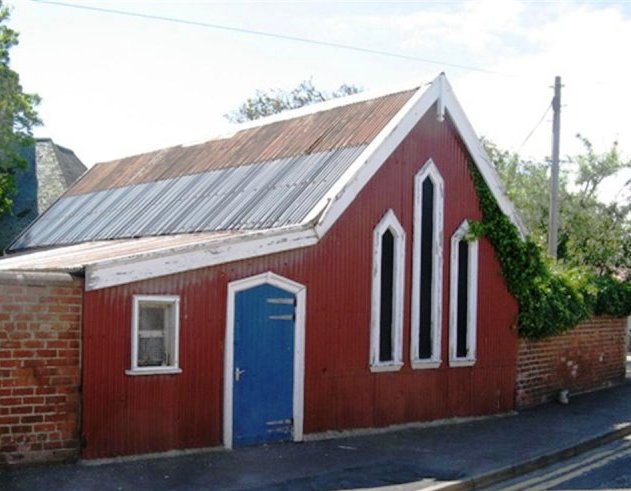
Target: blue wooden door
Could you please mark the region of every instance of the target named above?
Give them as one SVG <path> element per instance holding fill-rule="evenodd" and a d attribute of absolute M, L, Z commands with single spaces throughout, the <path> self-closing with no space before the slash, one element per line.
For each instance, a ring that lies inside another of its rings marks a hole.
<path fill-rule="evenodd" d="M 268 284 L 264 284 L 237 293 L 235 301 L 233 393 L 233 446 L 239 446 L 291 440 L 293 427 L 293 389 L 295 298 L 294 294 Z"/>

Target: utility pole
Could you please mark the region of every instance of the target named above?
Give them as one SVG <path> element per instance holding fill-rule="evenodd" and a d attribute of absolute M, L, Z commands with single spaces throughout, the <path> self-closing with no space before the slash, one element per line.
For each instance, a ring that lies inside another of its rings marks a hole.
<path fill-rule="evenodd" d="M 556 259 L 557 254 L 559 219 L 559 164 L 560 142 L 560 121 L 561 99 L 561 77 L 556 75 L 554 87 L 554 97 L 552 102 L 553 112 L 553 125 L 552 156 L 550 185 L 549 229 L 548 236 L 548 248 L 550 256 Z"/>

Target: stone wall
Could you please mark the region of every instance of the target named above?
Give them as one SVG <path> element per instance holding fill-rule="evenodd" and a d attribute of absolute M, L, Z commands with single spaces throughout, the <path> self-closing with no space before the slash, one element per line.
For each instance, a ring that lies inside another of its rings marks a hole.
<path fill-rule="evenodd" d="M 28 463 L 75 460 L 79 451 L 81 324 L 83 283 L 66 274 L 26 274 L 0 273 L 0 466 Z"/>
<path fill-rule="evenodd" d="M 522 408 L 540 404 L 554 399 L 560 390 L 567 389 L 571 395 L 619 384 L 624 381 L 626 357 L 626 319 L 607 317 L 596 317 L 580 324 L 575 328 L 561 335 L 541 340 L 533 341 L 523 339 L 519 341 L 516 393 L 516 408 Z"/>

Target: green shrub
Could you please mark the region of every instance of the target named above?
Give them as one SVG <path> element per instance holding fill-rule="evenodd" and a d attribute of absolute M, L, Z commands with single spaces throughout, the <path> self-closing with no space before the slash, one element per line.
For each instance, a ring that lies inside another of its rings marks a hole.
<path fill-rule="evenodd" d="M 508 288 L 519 304 L 518 329 L 520 336 L 533 339 L 542 338 L 562 333 L 595 314 L 623 317 L 631 314 L 631 284 L 606 276 L 599 277 L 585 268 L 566 268 L 551 261 L 531 238 L 522 239 L 516 227 L 500 209 L 477 168 L 472 164 L 470 167 L 480 202 L 483 219 L 475 228 L 477 234 L 486 236 L 493 246 Z"/>

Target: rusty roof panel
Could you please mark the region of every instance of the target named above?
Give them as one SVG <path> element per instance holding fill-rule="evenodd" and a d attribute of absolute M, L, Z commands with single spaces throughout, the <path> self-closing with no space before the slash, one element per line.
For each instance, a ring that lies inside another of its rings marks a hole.
<path fill-rule="evenodd" d="M 198 174 L 186 175 L 158 181 L 130 185 L 118 188 L 62 197 L 11 246 L 11 250 L 64 245 L 105 240 L 188 233 L 268 229 L 299 224 L 367 146 L 362 145 L 353 147 L 282 158 L 243 166 L 218 168 Z"/>
<path fill-rule="evenodd" d="M 248 165 L 257 162 L 273 161 L 298 155 L 326 152 L 335 149 L 364 145 L 371 141 L 415 93 L 413 89 L 309 114 L 240 130 L 230 137 L 213 140 L 198 145 L 173 147 L 97 165 L 70 189 L 69 193 L 74 195 L 202 173 L 215 169 Z"/>

